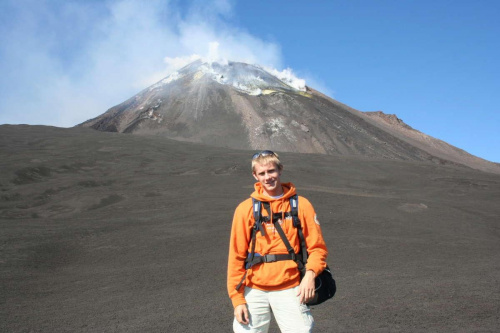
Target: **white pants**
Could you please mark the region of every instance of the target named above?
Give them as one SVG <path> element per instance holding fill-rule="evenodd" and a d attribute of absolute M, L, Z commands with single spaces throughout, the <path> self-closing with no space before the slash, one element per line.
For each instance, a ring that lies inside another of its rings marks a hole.
<path fill-rule="evenodd" d="M 297 295 L 299 286 L 279 291 L 263 291 L 256 289 L 245 287 L 245 298 L 247 303 L 249 314 L 249 325 L 240 324 L 235 318 L 233 322 L 233 329 L 235 333 L 247 333 L 252 332 L 264 333 L 268 332 L 271 318 L 271 312 L 273 312 L 281 332 L 286 333 L 302 333 L 311 332 L 314 325 L 314 320 L 307 305 L 300 303 Z"/>

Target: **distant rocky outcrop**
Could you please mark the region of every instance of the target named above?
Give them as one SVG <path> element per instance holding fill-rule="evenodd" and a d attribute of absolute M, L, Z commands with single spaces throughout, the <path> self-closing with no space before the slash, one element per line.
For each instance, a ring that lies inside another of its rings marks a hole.
<path fill-rule="evenodd" d="M 444 164 L 458 164 L 485 171 L 500 173 L 499 165 L 480 159 L 442 141 L 430 137 L 410 127 L 395 115 L 388 115 L 381 112 L 359 112 L 299 82 L 281 78 L 260 67 L 239 62 L 217 63 L 208 63 L 198 60 L 176 72 L 101 115 L 78 125 L 104 131 L 165 136 L 176 140 L 196 142 L 217 146 L 244 149 L 270 149 L 293 152 L 350 155 L 360 155 L 374 158 L 429 161 Z"/>

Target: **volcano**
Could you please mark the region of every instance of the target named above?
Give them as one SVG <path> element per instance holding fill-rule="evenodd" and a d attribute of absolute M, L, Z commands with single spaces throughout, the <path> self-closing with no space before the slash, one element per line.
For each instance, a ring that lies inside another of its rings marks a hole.
<path fill-rule="evenodd" d="M 252 192 L 254 180 L 250 172 L 250 149 L 271 148 L 279 151 L 285 167 L 281 180 L 294 182 L 299 193 L 313 202 L 329 252 L 328 261 L 339 287 L 335 298 L 312 309 L 315 319 L 315 332 L 496 332 L 500 326 L 500 246 L 499 221 L 500 175 L 476 170 L 462 165 L 494 171 L 495 164 L 486 162 L 411 128 L 395 115 L 354 110 L 306 86 L 302 81 L 288 79 L 256 66 L 239 63 L 215 64 L 199 62 L 189 65 L 100 116 L 74 128 L 21 125 L 0 125 L 0 290 L 0 332 L 231 332 L 233 309 L 226 290 L 227 254 L 233 209 Z M 271 322 L 270 333 L 279 331 L 275 321 Z M 288 150 L 314 153 L 308 154 L 283 151 Z M 232 149 L 214 145 L 245 148 Z"/>
<path fill-rule="evenodd" d="M 500 165 L 475 157 L 460 149 L 412 128 L 395 115 L 388 115 L 382 112 L 361 112 L 337 101 L 305 85 L 304 81 L 282 75 L 259 66 L 238 62 L 205 62 L 197 60 L 95 118 L 78 125 L 102 131 L 165 136 L 175 140 L 195 142 L 215 146 L 250 150 L 270 149 L 278 151 L 335 155 L 352 155 L 395 160 L 430 161 L 441 164 L 457 164 L 488 172 L 500 173 Z"/>

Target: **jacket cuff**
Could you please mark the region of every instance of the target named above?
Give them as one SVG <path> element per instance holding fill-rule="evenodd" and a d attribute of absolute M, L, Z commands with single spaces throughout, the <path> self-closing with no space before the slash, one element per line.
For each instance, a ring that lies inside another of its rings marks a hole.
<path fill-rule="evenodd" d="M 316 277 L 319 276 L 324 269 L 323 267 L 314 265 L 315 266 L 306 264 L 306 271 L 309 270 L 313 271 L 315 273 Z"/>
<path fill-rule="evenodd" d="M 241 294 L 239 294 L 237 295 L 231 299 L 233 306 L 233 308 L 235 308 L 239 305 L 244 304 L 246 304 L 246 301 L 243 295 Z"/>

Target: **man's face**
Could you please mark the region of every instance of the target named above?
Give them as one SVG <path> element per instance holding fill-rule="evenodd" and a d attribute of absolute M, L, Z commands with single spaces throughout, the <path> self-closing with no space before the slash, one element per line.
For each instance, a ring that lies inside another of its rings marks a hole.
<path fill-rule="evenodd" d="M 272 196 L 277 196 L 282 194 L 282 189 L 280 180 L 281 172 L 278 168 L 274 163 L 262 164 L 256 163 L 253 174 L 254 177 L 262 186 L 267 195 Z"/>

